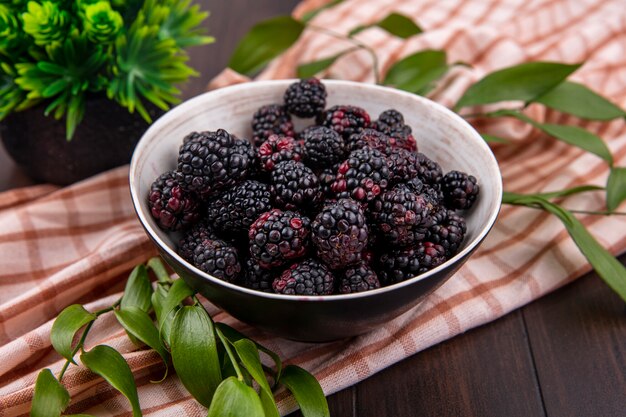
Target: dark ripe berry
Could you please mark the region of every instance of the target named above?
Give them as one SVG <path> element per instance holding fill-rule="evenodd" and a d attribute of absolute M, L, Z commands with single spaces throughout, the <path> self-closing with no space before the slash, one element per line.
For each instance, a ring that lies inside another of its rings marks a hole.
<path fill-rule="evenodd" d="M 323 197 L 318 178 L 312 170 L 300 162 L 292 161 L 285 161 L 278 164 L 271 173 L 270 177 L 271 187 L 271 193 L 275 203 L 279 206 L 288 209 L 299 209 L 305 211 L 310 211 L 315 209 L 321 202 Z"/>
<path fill-rule="evenodd" d="M 193 264 L 201 270 L 215 277 L 232 283 L 237 280 L 241 271 L 241 266 L 239 262 L 239 257 L 236 249 L 232 246 L 222 240 L 213 240 L 207 239 L 198 244 L 194 251 Z"/>
<path fill-rule="evenodd" d="M 342 294 L 347 294 L 361 292 L 375 289 L 380 287 L 380 282 L 374 270 L 369 265 L 362 263 L 348 268 L 341 274 L 341 279 L 338 286 L 338 292 Z"/>
<path fill-rule="evenodd" d="M 207 221 L 203 219 L 199 222 L 193 225 L 180 240 L 178 246 L 177 251 L 179 255 L 189 262 L 193 262 L 194 249 L 204 240 L 213 240 L 218 239 L 218 237 L 213 230 Z"/>
<path fill-rule="evenodd" d="M 371 202 L 369 212 L 371 221 L 383 238 L 391 245 L 401 247 L 413 245 L 425 239 L 431 224 L 430 214 L 433 206 L 425 196 L 414 192 L 403 184 L 401 184 L 387 191 L 380 197 Z"/>
<path fill-rule="evenodd" d="M 291 266 L 275 279 L 272 285 L 275 293 L 297 295 L 329 295 L 334 292 L 335 278 L 331 271 L 323 264 L 315 259 L 307 259 Z"/>
<path fill-rule="evenodd" d="M 195 192 L 205 198 L 212 196 L 234 185 L 247 177 L 254 164 L 254 152 L 249 143 L 239 139 L 222 129 L 212 132 L 206 132 L 194 133 L 192 137 L 184 141 L 180 149 L 178 159 L 178 166 L 176 177 L 181 186 L 187 190 Z"/>
<path fill-rule="evenodd" d="M 346 146 L 349 152 L 365 147 L 369 147 L 377 150 L 386 155 L 392 150 L 392 146 L 390 137 L 383 133 L 371 128 L 365 128 L 359 132 L 351 135 L 346 142 Z"/>
<path fill-rule="evenodd" d="M 312 229 L 312 239 L 317 251 L 317 255 L 332 269 L 340 269 L 361 261 L 361 255 L 368 242 L 368 228 L 363 210 L 359 203 L 350 199 L 340 199 L 335 203 L 327 204 L 318 214 L 313 222 Z"/>
<path fill-rule="evenodd" d="M 333 182 L 335 181 L 339 164 L 336 164 L 332 167 L 324 168 L 318 175 L 318 179 L 324 196 L 328 198 L 334 197 L 334 194 L 331 188 Z"/>
<path fill-rule="evenodd" d="M 271 135 L 266 141 L 259 146 L 257 152 L 260 169 L 266 172 L 271 172 L 278 163 L 285 161 L 292 160 L 297 162 L 302 160 L 304 152 L 301 145 L 292 137 L 277 135 Z"/>
<path fill-rule="evenodd" d="M 351 135 L 359 132 L 370 126 L 370 116 L 365 110 L 359 107 L 347 105 L 338 105 L 326 110 L 318 115 L 316 119 L 316 124 L 325 126 L 334 130 L 342 136 L 347 142 Z"/>
<path fill-rule="evenodd" d="M 417 178 L 419 173 L 418 166 L 418 156 L 413 152 L 400 148 L 396 148 L 388 154 L 389 167 L 392 174 L 392 181 L 396 183 L 403 183 Z"/>
<path fill-rule="evenodd" d="M 308 247 L 311 224 L 308 218 L 292 211 L 284 211 L 277 209 L 272 209 L 259 217 L 251 226 L 249 231 L 250 255 L 258 262 L 260 266 L 267 269 L 284 265 L 290 261 L 305 255 Z"/>
<path fill-rule="evenodd" d="M 442 264 L 446 261 L 445 250 L 442 246 L 434 244 L 431 242 L 423 242 L 413 247 L 398 249 L 394 249 L 381 255 L 378 262 L 378 276 L 382 285 L 391 285 L 414 277 Z"/>
<path fill-rule="evenodd" d="M 242 284 L 244 287 L 264 292 L 273 293 L 272 283 L 277 275 L 277 271 L 269 269 L 262 268 L 254 258 L 247 258 L 245 264 L 245 269 L 243 276 Z"/>
<path fill-rule="evenodd" d="M 349 158 L 339 166 L 336 179 L 331 186 L 333 192 L 340 198 L 349 197 L 359 201 L 370 201 L 385 191 L 391 178 L 391 173 L 389 169 L 387 158 L 380 152 L 374 149 L 367 147 L 350 152 Z"/>
<path fill-rule="evenodd" d="M 288 112 L 299 117 L 306 118 L 314 117 L 324 110 L 326 103 L 326 98 L 327 94 L 324 86 L 320 80 L 316 78 L 303 79 L 290 85 L 285 92 L 284 97 L 285 106 Z"/>
<path fill-rule="evenodd" d="M 207 205 L 207 219 L 217 231 L 226 233 L 247 234 L 250 226 L 261 214 L 271 209 L 271 198 L 270 187 L 266 184 L 253 180 L 246 180 L 209 201 Z"/>
<path fill-rule="evenodd" d="M 445 203 L 448 208 L 464 210 L 471 208 L 479 193 L 479 186 L 475 177 L 459 171 L 449 171 L 444 177 L 442 181 L 442 190 L 444 195 Z"/>
<path fill-rule="evenodd" d="M 417 160 L 418 177 L 423 183 L 434 186 L 438 186 L 441 182 L 443 174 L 440 166 L 437 162 L 433 161 L 426 156 L 422 153 L 417 153 L 418 162 Z"/>
<path fill-rule="evenodd" d="M 391 139 L 391 142 L 395 148 L 405 149 L 411 152 L 417 152 L 418 148 L 416 140 L 412 134 L 410 127 L 406 126 L 402 130 L 390 132 L 389 135 Z"/>
<path fill-rule="evenodd" d="M 170 171 L 161 175 L 153 182 L 148 198 L 148 205 L 151 214 L 161 229 L 169 231 L 174 231 L 186 229 L 199 219 L 202 208 L 199 199 L 192 193 L 184 190 L 180 185 L 174 171 Z"/>
<path fill-rule="evenodd" d="M 409 126 L 404 124 L 404 117 L 400 112 L 394 109 L 389 109 L 380 114 L 378 119 L 372 124 L 375 129 L 391 137 L 393 142 L 393 146 L 415 152 L 417 149 L 417 144 L 412 134 L 412 130 Z"/>
<path fill-rule="evenodd" d="M 404 126 L 404 117 L 401 112 L 395 109 L 389 109 L 382 112 L 379 116 L 375 123 L 376 128 L 382 131 L 392 131 Z"/>
<path fill-rule="evenodd" d="M 445 250 L 448 257 L 454 256 L 457 252 L 465 236 L 467 230 L 465 221 L 462 216 L 458 215 L 454 211 L 443 208 L 436 213 L 433 217 L 433 225 L 430 227 L 428 240 L 434 243 L 442 246 Z"/>
<path fill-rule="evenodd" d="M 283 106 L 278 104 L 272 104 L 260 107 L 253 116 L 251 124 L 252 125 L 253 139 L 255 145 L 259 146 L 272 135 L 275 134 L 292 137 L 295 137 L 295 129 L 290 117 Z"/>
<path fill-rule="evenodd" d="M 345 148 L 343 139 L 335 130 L 322 126 L 311 126 L 303 131 L 301 135 L 304 141 L 304 147 L 307 163 L 315 167 L 320 168 L 329 167 L 343 160 L 345 156 Z"/>

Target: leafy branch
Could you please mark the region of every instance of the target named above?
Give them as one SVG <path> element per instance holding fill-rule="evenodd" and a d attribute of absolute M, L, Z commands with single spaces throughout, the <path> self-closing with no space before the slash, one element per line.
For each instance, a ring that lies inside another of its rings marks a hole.
<path fill-rule="evenodd" d="M 284 367 L 280 358 L 274 352 L 251 340 L 227 325 L 214 322 L 191 288 L 183 280 L 172 280 L 160 259 L 154 257 L 145 265 L 139 265 L 131 272 L 122 297 L 112 305 L 92 313 L 79 304 L 71 305 L 62 311 L 53 324 L 50 335 L 53 348 L 66 360 L 56 379 L 50 368 L 40 371 L 36 382 L 31 411 L 31 417 L 59 417 L 71 401 L 69 393 L 62 383 L 64 376 L 71 365 L 79 366 L 74 359 L 79 352 L 82 365 L 101 377 L 128 399 L 135 417 L 142 416 L 137 389 L 131 369 L 121 354 L 108 345 L 97 345 L 86 352 L 85 343 L 92 327 L 99 317 L 112 312 L 135 344 L 145 345 L 159 354 L 166 368 L 162 381 L 166 378 L 170 362 L 185 387 L 198 402 L 208 408 L 208 416 L 279 416 L 274 394 L 283 386 L 290 390 L 302 408 L 303 416 L 329 416 L 328 406 L 322 390 L 315 378 L 303 369 L 292 365 Z M 265 353 L 274 365 L 270 367 L 262 363 L 260 353 Z M 74 337 L 80 333 L 79 341 L 73 346 Z M 156 278 L 153 290 L 150 273 Z"/>

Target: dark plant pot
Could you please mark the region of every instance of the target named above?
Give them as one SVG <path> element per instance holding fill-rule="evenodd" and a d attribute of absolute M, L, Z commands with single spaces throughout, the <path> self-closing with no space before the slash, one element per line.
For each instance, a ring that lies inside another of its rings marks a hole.
<path fill-rule="evenodd" d="M 85 117 L 77 128 L 71 142 L 66 140 L 65 119 L 58 120 L 44 115 L 45 105 L 40 105 L 24 111 L 12 114 L 0 123 L 0 135 L 7 152 L 14 160 L 29 176 L 38 181 L 62 185 L 70 184 L 106 170 L 129 163 L 136 144 L 148 127 L 148 123 L 137 113 L 130 114 L 127 109 L 103 96 L 95 96 L 87 99 Z M 150 106 L 148 110 L 154 120 L 162 111 Z"/>

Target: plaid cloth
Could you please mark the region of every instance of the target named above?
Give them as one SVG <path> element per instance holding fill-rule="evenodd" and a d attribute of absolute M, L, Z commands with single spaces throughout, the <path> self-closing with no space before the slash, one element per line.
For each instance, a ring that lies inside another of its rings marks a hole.
<path fill-rule="evenodd" d="M 132 212 L 125 166 L 64 189 L 42 186 L 0 193 L 0 417 L 28 414 L 36 376 L 41 367 L 50 367 L 57 374 L 63 363 L 50 346 L 49 334 L 53 319 L 67 304 L 84 303 L 92 310 L 111 304 L 118 296 L 130 268 L 155 253 Z M 360 33 L 357 38 L 377 49 L 382 73 L 395 61 L 415 51 L 428 48 L 448 50 L 450 60 L 469 62 L 473 68 L 455 68 L 431 97 L 446 105 L 452 105 L 469 85 L 494 69 L 530 60 L 587 61 L 574 78 L 626 106 L 626 12 L 622 1 L 568 0 L 418 0 L 352 0 L 319 14 L 314 23 L 341 32 L 376 20 L 394 10 L 413 17 L 425 30 L 424 35 L 406 40 L 395 38 L 376 28 Z M 559 222 L 548 214 L 524 208 L 504 207 L 495 228 L 473 258 L 451 279 L 420 305 L 379 329 L 357 338 L 326 344 L 305 344 L 278 339 L 238 322 L 208 304 L 216 320 L 227 322 L 278 352 L 287 362 L 301 365 L 316 374 L 327 395 L 343 389 L 408 356 L 462 332 L 495 319 L 571 281 L 590 269 Z M 558 189 L 583 184 L 605 184 L 608 170 L 603 162 L 592 155 L 550 139 L 516 122 L 508 120 L 481 126 L 493 134 L 514 138 L 517 143 L 495 148 L 507 191 L 529 192 Z M 205 416 L 207 411 L 190 397 L 174 374 L 160 384 L 149 383 L 164 371 L 157 354 L 134 347 L 110 315 L 98 320 L 88 340 L 88 347 L 104 342 L 123 352 L 134 372 L 145 415 Z M 83 412 L 105 416 L 130 416 L 127 400 L 86 369 L 71 366 L 64 381 L 73 398 L 69 413 Z M 308 30 L 296 45 L 269 66 L 260 78 L 294 77 L 294 65 L 333 55 L 347 46 L 342 41 Z M 626 131 L 622 120 L 609 123 L 583 122 L 552 111 L 530 107 L 530 115 L 538 120 L 579 124 L 605 138 L 618 165 L 626 165 Z M 613 254 L 626 250 L 626 217 L 582 216 L 582 221 Z M 368 55 L 359 51 L 337 61 L 325 76 L 371 82 L 373 78 Z M 570 198 L 565 205 L 585 210 L 604 210 L 601 192 Z M 215 87 L 245 80 L 242 76 L 226 71 L 212 83 Z M 284 393 L 279 395 L 279 408 L 284 414 L 296 408 L 293 399 Z M 299 15 L 324 2 L 312 0 L 300 4 L 295 13 Z"/>

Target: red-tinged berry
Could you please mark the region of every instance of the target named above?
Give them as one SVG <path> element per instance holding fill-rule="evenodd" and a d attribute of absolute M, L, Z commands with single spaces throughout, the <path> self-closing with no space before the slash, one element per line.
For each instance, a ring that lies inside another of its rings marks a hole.
<path fill-rule="evenodd" d="M 312 170 L 300 162 L 292 161 L 285 161 L 278 164 L 271 173 L 270 177 L 271 187 L 271 192 L 274 202 L 279 206 L 286 209 L 298 209 L 304 211 L 312 211 L 320 205 L 323 195 L 318 178 Z"/>
<path fill-rule="evenodd" d="M 388 186 L 391 176 L 388 159 L 380 152 L 369 147 L 365 147 L 351 152 L 347 160 L 340 164 L 337 172 L 337 176 L 331 187 L 332 191 L 340 198 L 344 198 L 349 197 L 359 201 L 370 201 L 379 195 L 383 193 Z"/>
<path fill-rule="evenodd" d="M 394 109 L 389 109 L 380 114 L 378 119 L 372 124 L 375 129 L 389 136 L 390 137 L 394 147 L 408 150 L 413 152 L 417 151 L 417 144 L 412 134 L 412 130 L 409 126 L 404 124 L 404 117 L 400 112 Z"/>
<path fill-rule="evenodd" d="M 359 203 L 350 199 L 340 199 L 336 203 L 326 204 L 313 221 L 312 230 L 312 240 L 316 248 L 318 257 L 332 269 L 340 269 L 360 262 L 363 250 L 367 247 L 368 239 L 368 228 L 363 210 Z"/>
<path fill-rule="evenodd" d="M 466 210 L 472 207 L 479 193 L 479 186 L 475 177 L 459 171 L 449 171 L 444 177 L 442 181 L 442 189 L 444 196 L 446 207 L 453 209 Z"/>
<path fill-rule="evenodd" d="M 382 285 L 390 285 L 407 280 L 423 273 L 440 265 L 446 261 L 445 250 L 441 245 L 437 245 L 430 242 L 423 242 L 414 247 L 395 249 L 381 255 L 378 262 L 378 276 Z"/>
<path fill-rule="evenodd" d="M 259 217 L 251 226 L 249 232 L 250 254 L 259 264 L 263 268 L 269 269 L 283 265 L 306 254 L 309 244 L 309 237 L 312 224 L 308 218 L 292 211 L 283 211 L 279 209 L 272 209 Z"/>
<path fill-rule="evenodd" d="M 341 275 L 341 279 L 338 286 L 338 292 L 342 294 L 348 294 L 362 292 L 380 288 L 380 283 L 376 273 L 368 264 L 363 263 L 347 268 Z"/>
<path fill-rule="evenodd" d="M 184 190 L 180 185 L 174 171 L 169 171 L 158 177 L 151 186 L 151 190 L 148 196 L 148 205 L 151 214 L 160 228 L 164 230 L 171 231 L 183 230 L 189 227 L 199 219 L 202 207 L 198 198 L 192 193 Z"/>
<path fill-rule="evenodd" d="M 245 270 L 243 274 L 242 284 L 244 287 L 268 293 L 273 293 L 272 284 L 278 273 L 276 270 L 262 268 L 256 260 L 252 258 L 247 258 L 245 264 Z"/>
<path fill-rule="evenodd" d="M 316 116 L 325 108 L 327 95 L 325 87 L 319 79 L 315 78 L 310 78 L 306 79 L 302 79 L 290 85 L 285 92 L 284 97 L 285 106 L 288 112 L 296 116 L 304 118 L 308 118 Z"/>
<path fill-rule="evenodd" d="M 277 135 L 271 135 L 267 140 L 258 147 L 257 155 L 261 171 L 267 172 L 271 172 L 280 162 L 292 160 L 297 162 L 302 161 L 304 152 L 302 146 L 292 137 Z"/>
<path fill-rule="evenodd" d="M 389 136 L 372 128 L 365 128 L 359 132 L 351 135 L 346 142 L 346 146 L 349 152 L 366 147 L 370 147 L 379 151 L 386 155 L 391 151 L 392 147 Z"/>
<path fill-rule="evenodd" d="M 434 243 L 442 246 L 445 250 L 448 257 L 454 256 L 457 252 L 464 239 L 467 230 L 465 221 L 463 217 L 451 210 L 446 210 L 445 208 L 438 211 L 433 218 L 433 224 L 429 230 L 428 240 Z"/>
<path fill-rule="evenodd" d="M 194 249 L 204 240 L 214 240 L 219 239 L 218 237 L 210 225 L 206 220 L 201 220 L 201 221 L 193 225 L 181 239 L 180 239 L 177 250 L 179 255 L 189 262 L 193 262 Z"/>
<path fill-rule="evenodd" d="M 213 240 L 207 239 L 198 244 L 194 251 L 193 264 L 201 270 L 217 278 L 233 283 L 238 280 L 241 270 L 238 252 L 234 247 L 222 240 Z"/>
<path fill-rule="evenodd" d="M 323 126 L 311 126 L 303 131 L 301 135 L 304 141 L 304 147 L 307 163 L 312 166 L 318 168 L 330 167 L 341 161 L 345 158 L 345 147 L 343 138 L 334 130 Z"/>
<path fill-rule="evenodd" d="M 311 296 L 320 295 L 329 295 L 334 293 L 335 278 L 331 271 L 322 263 L 315 259 L 311 258 L 292 265 L 273 281 L 272 287 L 276 293 L 295 295 L 307 295 Z"/>
<path fill-rule="evenodd" d="M 319 182 L 324 196 L 328 199 L 334 197 L 334 193 L 331 188 L 333 182 L 335 181 L 339 164 L 337 164 L 332 167 L 324 168 L 318 175 Z"/>
<path fill-rule="evenodd" d="M 363 109 L 359 107 L 347 105 L 338 105 L 326 110 L 318 115 L 316 119 L 316 124 L 325 126 L 334 130 L 342 136 L 347 142 L 351 135 L 357 133 L 370 126 L 371 121 L 368 113 Z"/>
<path fill-rule="evenodd" d="M 272 104 L 263 106 L 257 110 L 253 116 L 251 124 L 252 125 L 253 139 L 255 145 L 259 146 L 272 135 L 276 134 L 291 137 L 295 137 L 295 129 L 290 116 L 282 105 L 276 104 Z"/>

